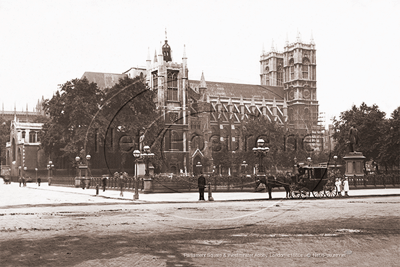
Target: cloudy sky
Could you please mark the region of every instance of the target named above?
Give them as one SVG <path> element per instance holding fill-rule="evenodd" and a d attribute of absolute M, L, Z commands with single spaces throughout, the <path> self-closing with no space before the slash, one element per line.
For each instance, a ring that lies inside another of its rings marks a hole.
<path fill-rule="evenodd" d="M 0 80 L 1 100 L 6 110 L 14 110 L 14 102 L 18 110 L 33 109 L 40 97 L 50 98 L 60 84 L 75 78 L 80 78 L 85 71 L 121 73 L 135 66 L 144 66 L 149 48 L 152 59 L 164 38 L 166 28 L 170 45 L 173 51 L 173 61 L 181 63 L 184 44 L 188 55 L 189 79 L 200 79 L 202 70 L 207 81 L 259 84 L 259 58 L 263 45 L 268 52 L 273 42 L 278 51 L 282 51 L 287 38 L 294 43 L 298 31 L 303 41 L 308 43 L 313 35 L 317 50 L 317 92 L 321 112 L 326 112 L 327 119 L 365 101 L 368 105 L 376 104 L 389 116 L 400 104 L 399 90 L 400 34 L 400 0 L 332 1 L 313 0 L 305 1 L 255 1 L 250 0 L 210 1 L 147 1 L 99 0 L 95 1 L 81 0 L 77 1 L 37 0 L 0 0 Z"/>

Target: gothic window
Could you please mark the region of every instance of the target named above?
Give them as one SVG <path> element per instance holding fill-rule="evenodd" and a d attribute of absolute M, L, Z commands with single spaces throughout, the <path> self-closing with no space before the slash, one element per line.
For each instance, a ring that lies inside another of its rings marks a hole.
<path fill-rule="evenodd" d="M 304 58 L 303 60 L 302 71 L 302 75 L 303 79 L 309 79 L 309 60 L 308 58 Z"/>
<path fill-rule="evenodd" d="M 167 96 L 167 100 L 173 101 L 177 101 L 178 100 L 178 96 L 177 79 L 177 73 L 173 73 L 171 72 L 169 73 L 168 74 L 167 83 L 168 87 Z"/>
<path fill-rule="evenodd" d="M 30 131 L 29 134 L 29 143 L 35 143 L 36 141 L 36 133 L 34 131 Z"/>
<path fill-rule="evenodd" d="M 22 139 L 26 139 L 25 138 L 26 133 L 24 129 L 22 132 Z"/>
<path fill-rule="evenodd" d="M 294 78 L 294 61 L 292 57 L 289 62 L 290 68 L 290 80 L 293 80 Z"/>
<path fill-rule="evenodd" d="M 152 74 L 153 82 L 153 89 L 157 89 L 158 87 L 158 77 L 157 72 L 156 72 Z"/>
<path fill-rule="evenodd" d="M 281 64 L 280 63 L 278 67 L 277 78 L 277 86 L 282 86 L 283 82 L 283 69 Z"/>
<path fill-rule="evenodd" d="M 308 108 L 304 108 L 304 119 L 305 121 L 309 121 L 310 119 L 310 110 Z"/>

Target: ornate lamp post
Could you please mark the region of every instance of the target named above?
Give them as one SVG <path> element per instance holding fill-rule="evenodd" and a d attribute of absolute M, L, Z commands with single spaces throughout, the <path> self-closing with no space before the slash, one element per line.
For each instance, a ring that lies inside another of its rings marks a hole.
<path fill-rule="evenodd" d="M 309 164 L 309 168 L 311 165 L 312 160 L 311 157 L 308 157 L 307 160 Z"/>
<path fill-rule="evenodd" d="M 264 140 L 262 139 L 258 139 L 257 142 L 257 147 L 252 148 L 253 152 L 259 160 L 258 174 L 259 173 L 264 173 L 263 159 L 267 154 L 269 152 L 269 148 L 264 146 L 265 144 Z"/>
<path fill-rule="evenodd" d="M 246 173 L 246 169 L 248 165 L 246 162 L 247 161 L 243 161 L 241 165 L 242 169 L 242 174 L 245 174 Z"/>
<path fill-rule="evenodd" d="M 141 155 L 145 163 L 145 171 L 144 188 L 144 192 L 150 192 L 152 189 L 151 181 L 149 171 L 149 165 L 150 159 L 154 158 L 154 153 L 152 153 L 149 146 L 144 146 L 143 148 L 143 152 Z"/>
<path fill-rule="evenodd" d="M 38 168 L 35 168 L 36 178 L 36 182 L 37 180 L 37 174 Z"/>
<path fill-rule="evenodd" d="M 53 162 L 50 160 L 47 166 L 48 172 L 48 183 L 49 187 L 51 185 L 52 175 L 52 171 L 54 167 Z"/>
<path fill-rule="evenodd" d="M 91 155 L 86 155 L 86 161 L 87 165 L 86 174 L 86 178 L 89 179 L 88 176 L 88 169 L 90 171 L 89 167 L 90 169 L 90 163 Z"/>
<path fill-rule="evenodd" d="M 150 174 L 149 173 L 149 162 L 151 158 L 154 158 L 154 153 L 151 153 L 150 147 L 148 146 L 144 146 L 143 150 L 143 154 L 142 152 L 141 157 L 144 159 L 146 168 L 145 172 L 145 176 L 148 178 Z"/>
<path fill-rule="evenodd" d="M 140 158 L 141 154 L 139 150 L 135 150 L 133 151 L 134 161 L 134 171 L 135 187 L 134 199 L 139 199 L 138 186 L 138 179 L 137 174 L 138 176 L 137 169 L 137 160 Z"/>
<path fill-rule="evenodd" d="M 198 169 L 200 174 L 202 166 L 201 162 L 197 162 L 196 166 Z"/>

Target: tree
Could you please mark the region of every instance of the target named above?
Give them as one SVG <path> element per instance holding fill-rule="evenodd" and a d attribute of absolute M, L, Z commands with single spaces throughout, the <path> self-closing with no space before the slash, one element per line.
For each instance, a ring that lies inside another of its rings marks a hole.
<path fill-rule="evenodd" d="M 379 161 L 383 163 L 386 167 L 390 167 L 397 166 L 400 168 L 400 107 L 396 108 L 389 119 L 385 122 L 384 127 L 384 135 L 381 139 L 379 150 Z"/>
<path fill-rule="evenodd" d="M 163 163 L 163 151 L 161 147 L 161 142 L 164 136 L 164 120 L 157 108 L 154 100 L 156 97 L 156 91 L 150 90 L 146 87 L 144 80 L 139 76 L 133 79 L 126 76 L 111 88 L 105 90 L 105 103 L 97 117 L 101 126 L 100 132 L 105 143 L 111 138 L 111 129 L 116 129 L 122 137 L 125 135 L 129 142 L 135 143 L 134 147 L 128 146 L 125 150 L 121 151 L 122 155 L 121 161 L 124 165 L 128 158 L 132 158 L 131 152 L 135 149 L 140 149 L 140 142 L 142 146 L 149 145 L 156 157 L 151 161 L 159 171 Z M 103 155 L 107 158 L 107 152 Z"/>
<path fill-rule="evenodd" d="M 348 152 L 348 147 L 347 143 L 349 138 L 349 129 L 354 124 L 358 131 L 359 141 L 358 148 L 356 145 L 356 151 L 362 151 L 367 160 L 375 160 L 379 159 L 380 147 L 382 143 L 382 139 L 385 134 L 385 113 L 379 110 L 378 105 L 368 106 L 364 102 L 358 107 L 354 106 L 349 110 L 342 112 L 338 120 L 335 117 L 333 123 L 336 130 L 333 137 L 337 143 L 333 152 L 342 157 Z"/>
<path fill-rule="evenodd" d="M 6 157 L 6 142 L 9 142 L 10 140 L 10 129 L 11 121 L 9 120 L 7 121 L 2 118 L 0 118 L 0 161 L 3 165 L 5 163 Z"/>
<path fill-rule="evenodd" d="M 64 157 L 73 157 L 78 154 L 82 147 L 84 146 L 86 134 L 89 126 L 100 107 L 104 98 L 104 94 L 95 83 L 91 83 L 85 78 L 81 79 L 74 79 L 63 84 L 51 99 L 46 99 L 43 104 L 44 111 L 49 117 L 49 121 L 43 125 L 41 135 L 41 145 L 47 155 L 54 154 L 56 160 L 59 156 Z"/>
<path fill-rule="evenodd" d="M 143 143 L 152 146 L 152 152 L 160 151 L 160 133 L 163 125 L 154 101 L 155 92 L 147 88 L 142 78 L 138 77 L 133 79 L 125 77 L 112 87 L 103 91 L 98 88 L 97 84 L 88 82 L 87 78 L 70 80 L 61 86 L 51 100 L 44 100 L 44 110 L 49 116 L 49 121 L 43 125 L 42 134 L 42 146 L 47 154 L 51 154 L 54 159 L 62 157 L 73 163 L 76 156 L 84 157 L 88 154 L 92 156 L 91 164 L 92 168 L 99 168 L 118 169 L 123 171 L 127 168 L 131 169 L 133 164 L 132 150 L 138 149 L 139 135 L 144 137 Z M 157 152 L 157 157 L 153 162 L 159 162 L 162 154 Z"/>

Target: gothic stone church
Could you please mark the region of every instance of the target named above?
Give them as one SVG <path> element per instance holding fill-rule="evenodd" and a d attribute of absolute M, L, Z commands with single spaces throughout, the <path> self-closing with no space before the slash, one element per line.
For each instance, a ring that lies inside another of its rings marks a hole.
<path fill-rule="evenodd" d="M 191 80 L 188 76 L 188 64 L 185 49 L 181 63 L 174 62 L 171 55 L 171 49 L 166 39 L 159 52 L 151 61 L 149 54 L 144 68 L 132 68 L 122 74 L 117 74 L 85 72 L 84 76 L 91 82 L 96 82 L 100 88 L 112 87 L 121 78 L 127 75 L 132 78 L 138 75 L 145 76 L 149 89 L 157 91 L 157 105 L 165 114 L 166 125 L 169 129 L 164 140 L 164 153 L 166 160 L 163 172 L 170 173 L 195 173 L 200 169 L 195 166 L 201 164 L 204 172 L 210 172 L 219 166 L 214 166 L 212 161 L 213 143 L 223 144 L 230 151 L 251 149 L 256 143 L 246 144 L 241 134 L 241 122 L 252 116 L 264 115 L 271 121 L 275 121 L 293 133 L 304 136 L 312 132 L 317 128 L 318 114 L 318 104 L 316 92 L 316 51 L 314 42 L 311 38 L 310 43 L 303 43 L 298 36 L 295 43 L 286 42 L 283 52 L 278 52 L 273 49 L 267 53 L 263 51 L 260 57 L 260 85 L 243 84 L 207 81 L 203 73 L 200 80 Z M 320 144 L 314 143 L 314 150 L 320 149 Z M 218 169 L 219 173 L 228 173 L 227 169 Z"/>

